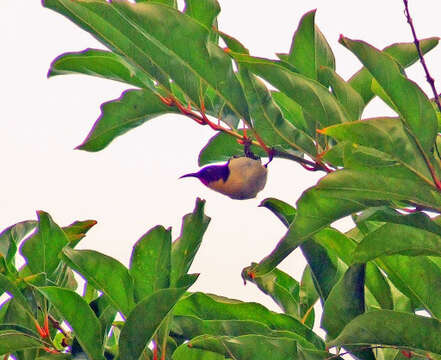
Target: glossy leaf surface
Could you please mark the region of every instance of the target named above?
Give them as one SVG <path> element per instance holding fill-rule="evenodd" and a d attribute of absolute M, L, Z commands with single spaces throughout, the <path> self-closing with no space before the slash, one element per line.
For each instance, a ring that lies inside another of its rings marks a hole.
<path fill-rule="evenodd" d="M 43 211 L 37 211 L 38 221 L 38 229 L 37 233 L 25 241 L 20 248 L 22 255 L 27 259 L 27 264 L 34 273 L 46 273 L 48 276 L 52 274 L 60 262 L 59 254 L 63 248 L 68 242 L 67 236 L 63 231 L 52 219 L 49 214 Z"/>
<path fill-rule="evenodd" d="M 144 235 L 135 245 L 132 252 L 129 271 L 134 283 L 134 289 L 136 301 L 139 301 L 160 289 L 168 287 L 170 282 L 171 260 L 171 229 L 166 230 L 163 226 L 156 226 Z"/>
<path fill-rule="evenodd" d="M 153 80 L 138 68 L 129 63 L 124 57 L 112 52 L 96 49 L 85 49 L 85 51 L 65 53 L 54 59 L 48 72 L 48 77 L 59 75 L 72 74 L 83 74 L 101 77 L 130 84 L 142 88 L 148 87 L 153 88 Z"/>
<path fill-rule="evenodd" d="M 201 244 L 202 238 L 208 226 L 210 219 L 204 212 L 205 201 L 198 198 L 193 212 L 188 214 L 183 217 L 180 237 L 173 242 L 171 256 L 171 269 L 170 282 L 171 286 L 175 286 L 178 283 L 179 279 L 187 273 Z"/>
<path fill-rule="evenodd" d="M 71 326 L 79 343 L 90 359 L 96 360 L 100 360 L 104 359 L 103 350 L 101 330 L 101 326 L 99 321 L 92 310 L 84 300 L 77 294 L 71 290 L 54 287 L 42 287 L 37 290 L 42 293 L 57 309 L 61 313 L 63 317 Z"/>
<path fill-rule="evenodd" d="M 176 108 L 167 106 L 163 103 L 156 94 L 149 89 L 141 90 L 130 90 L 123 93 L 120 98 L 103 104 L 101 107 L 101 114 L 88 135 L 81 145 L 78 146 L 78 149 L 89 151 L 98 151 L 104 148 L 117 137 L 136 127 L 141 125 L 147 121 L 164 114 L 171 113 L 177 113 Z"/>
<path fill-rule="evenodd" d="M 120 311 L 126 317 L 134 305 L 134 297 L 133 282 L 127 269 L 120 262 L 115 259 L 98 252 L 90 250 L 75 250 L 66 248 L 63 252 L 64 258 L 68 265 L 83 276 L 97 289 L 107 295 L 113 306 Z"/>
<path fill-rule="evenodd" d="M 139 358 L 153 336 L 167 315 L 179 299 L 184 293 L 188 287 L 178 288 L 162 289 L 155 292 L 137 304 L 128 317 L 121 332 L 119 345 L 120 357 L 124 359 L 130 359 L 137 360 Z"/>

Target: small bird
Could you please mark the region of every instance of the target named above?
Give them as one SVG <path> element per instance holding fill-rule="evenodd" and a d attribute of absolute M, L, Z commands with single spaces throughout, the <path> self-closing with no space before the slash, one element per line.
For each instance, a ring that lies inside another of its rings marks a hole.
<path fill-rule="evenodd" d="M 233 199 L 237 199 L 241 200 L 255 198 L 257 194 L 264 188 L 267 178 L 267 166 L 263 165 L 260 159 L 255 159 L 246 157 L 232 157 L 225 165 L 213 165 L 202 168 L 199 172 L 184 175 L 180 178 L 189 177 L 197 177 L 204 185 L 213 190 L 228 196 Z"/>

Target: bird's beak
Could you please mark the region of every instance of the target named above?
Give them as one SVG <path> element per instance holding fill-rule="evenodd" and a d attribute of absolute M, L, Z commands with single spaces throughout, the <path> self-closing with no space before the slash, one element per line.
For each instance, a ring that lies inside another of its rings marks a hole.
<path fill-rule="evenodd" d="M 188 173 L 190 174 L 186 174 L 184 175 L 179 177 L 179 179 L 187 177 L 194 177 L 199 178 L 198 173 Z"/>

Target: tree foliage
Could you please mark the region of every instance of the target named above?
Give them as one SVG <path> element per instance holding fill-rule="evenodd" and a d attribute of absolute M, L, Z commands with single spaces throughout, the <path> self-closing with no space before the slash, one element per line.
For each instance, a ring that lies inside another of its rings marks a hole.
<path fill-rule="evenodd" d="M 102 105 L 100 116 L 79 148 L 91 152 L 102 150 L 118 137 L 149 120 L 168 113 L 178 113 L 216 131 L 199 155 L 200 165 L 221 161 L 243 153 L 243 143 L 258 155 L 295 160 L 307 170 L 325 173 L 319 183 L 305 191 L 294 206 L 272 197 L 262 203 L 288 230 L 269 255 L 243 269 L 242 276 L 274 300 L 281 312 L 273 312 L 258 304 L 229 299 L 216 295 L 189 291 L 199 274 L 187 274 L 211 219 L 204 214 L 204 200 L 197 199 L 194 211 L 183 218 L 181 235 L 173 242 L 170 230 L 158 225 L 146 233 L 134 246 L 129 268 L 103 253 L 74 248 L 96 222 L 88 219 L 60 228 L 46 212 L 37 212 L 38 219 L 17 223 L 0 233 L 0 290 L 10 296 L 0 307 L 0 353 L 19 359 L 164 359 L 183 360 L 258 359 L 339 359 L 327 350 L 348 351 L 354 358 L 394 360 L 412 356 L 430 359 L 441 358 L 441 229 L 441 164 L 437 146 L 441 115 L 435 104 L 405 73 L 405 68 L 420 59 L 414 43 L 397 43 L 380 50 L 365 42 L 341 36 L 340 41 L 363 65 L 347 82 L 335 72 L 336 58 L 315 22 L 315 10 L 302 16 L 288 53 L 273 59 L 253 57 L 241 42 L 216 28 L 220 7 L 216 0 L 186 0 L 185 10 L 179 11 L 174 0 L 128 2 L 124 0 L 43 0 L 43 6 L 60 13 L 99 40 L 108 50 L 87 49 L 60 55 L 51 63 L 48 76 L 81 73 L 126 83 L 131 87 L 118 98 Z M 300 281 L 278 269 L 277 265 L 299 246 L 308 263 Z M 362 118 L 364 108 L 377 95 L 396 113 L 395 117 Z M 323 305 L 321 327 L 327 332 L 324 340 L 313 329 L 316 301 Z M 352 215 L 355 226 L 344 234 L 330 226 L 333 221 Z M 438 45 L 438 37 L 419 41 L 422 54 Z M 73 273 L 79 274 L 87 284 L 80 292 Z M 26 260 L 24 267 L 16 268 L 17 249 Z M 415 314 L 422 309 L 427 317 Z M 222 49 L 220 39 L 228 46 Z"/>

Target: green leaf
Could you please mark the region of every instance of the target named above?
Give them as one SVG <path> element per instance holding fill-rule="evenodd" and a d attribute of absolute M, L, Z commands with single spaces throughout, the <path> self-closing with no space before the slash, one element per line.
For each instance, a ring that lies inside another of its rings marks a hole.
<path fill-rule="evenodd" d="M 87 232 L 98 222 L 94 220 L 85 220 L 83 221 L 77 221 L 67 226 L 62 228 L 68 239 L 70 247 L 74 247 L 78 244 L 81 239 L 85 237 Z"/>
<path fill-rule="evenodd" d="M 364 286 L 366 264 L 355 264 L 348 268 L 344 275 L 331 291 L 324 305 L 324 311 L 321 323 L 321 327 L 327 331 L 327 336 L 331 339 L 336 338 L 346 325 L 353 319 L 365 311 Z M 371 350 L 359 351 L 359 347 L 350 347 L 351 352 L 358 358 L 365 359 L 376 359 Z"/>
<path fill-rule="evenodd" d="M 322 66 L 319 70 L 319 75 L 323 84 L 332 88 L 332 91 L 339 102 L 344 108 L 349 116 L 350 120 L 359 120 L 363 111 L 365 105 L 363 100 L 359 93 L 348 83 L 341 78 L 334 70 L 328 67 Z"/>
<path fill-rule="evenodd" d="M 88 151 L 97 151 L 101 150 L 111 143 L 114 139 L 132 129 L 141 125 L 147 121 L 164 114 L 178 112 L 176 108 L 165 105 L 154 92 L 149 89 L 141 90 L 130 90 L 123 92 L 120 98 L 103 104 L 101 107 L 101 114 L 83 143 L 76 148 Z"/>
<path fill-rule="evenodd" d="M 323 302 L 326 299 L 330 291 L 341 275 L 341 266 L 339 266 L 338 259 L 327 251 L 328 250 L 312 239 L 308 239 L 300 245 L 301 250 L 307 261 L 310 266 L 311 271 L 315 284 L 317 290 Z M 295 209 L 288 204 L 276 199 L 267 199 L 262 202 L 261 206 L 267 207 L 270 210 L 279 218 L 286 227 L 289 227 L 295 215 Z M 250 277 L 245 275 L 246 279 L 254 282 L 253 278 L 257 279 L 268 276 L 267 275 Z M 267 274 L 271 274 L 274 270 L 273 271 Z"/>
<path fill-rule="evenodd" d="M 352 264 L 352 255 L 356 247 L 356 243 L 347 236 L 332 228 L 328 227 L 323 229 L 313 236 L 313 237 L 317 242 L 336 255 L 344 262 L 348 265 Z M 365 281 L 367 289 L 371 292 L 375 299 L 382 308 L 389 309 L 393 309 L 393 303 L 391 290 L 387 281 L 376 265 L 372 263 L 368 263 L 366 267 L 366 277 Z"/>
<path fill-rule="evenodd" d="M 393 284 L 404 294 L 413 300 L 414 303 L 424 307 L 432 316 L 441 319 L 441 287 L 439 283 L 441 276 L 441 269 L 431 260 L 427 257 L 422 256 L 412 257 L 397 255 L 379 258 L 377 262 Z"/>
<path fill-rule="evenodd" d="M 343 217 L 364 209 L 370 206 L 376 206 L 392 200 L 401 201 L 408 201 L 436 211 L 441 211 L 441 195 L 433 187 L 428 185 L 407 169 L 399 166 L 388 166 L 390 167 L 371 168 L 363 170 L 340 170 L 329 174 L 320 181 L 318 185 L 306 191 L 299 200 L 297 204 L 298 212 L 286 235 L 281 239 L 274 250 L 258 264 L 245 269 L 246 272 L 259 276 L 271 270 L 276 266 L 298 246 L 326 226 Z"/>
<path fill-rule="evenodd" d="M 384 255 L 392 255 L 396 254 L 412 256 L 425 255 L 441 256 L 441 236 L 425 230 L 416 228 L 412 226 L 387 223 L 378 229 L 368 234 L 357 247 L 354 252 L 353 262 L 365 262 Z"/>
<path fill-rule="evenodd" d="M 37 226 L 37 222 L 33 220 L 26 220 L 13 225 L 3 230 L 0 234 L 0 256 L 5 257 L 7 265 L 15 265 L 14 260 L 17 249 L 18 243 L 22 240 Z"/>
<path fill-rule="evenodd" d="M 332 126 L 322 130 L 324 134 L 331 136 L 341 141 L 347 141 L 383 152 L 389 155 L 395 160 L 413 172 L 426 182 L 431 183 L 431 176 L 421 152 L 418 147 L 413 138 L 405 128 L 402 122 L 397 118 L 371 118 L 344 124 Z"/>
<path fill-rule="evenodd" d="M 301 130 L 311 136 L 311 134 L 308 134 L 308 126 L 304 116 L 302 108 L 299 104 L 294 101 L 289 97 L 283 93 L 278 91 L 272 91 L 271 94 L 273 99 L 282 112 L 285 119 L 293 124 L 297 129 Z"/>
<path fill-rule="evenodd" d="M 195 348 L 190 348 L 186 343 L 181 345 L 173 352 L 172 357 L 173 360 L 224 360 L 225 358 L 223 355 L 213 352 Z"/>
<path fill-rule="evenodd" d="M 156 226 L 140 238 L 133 248 L 132 254 L 130 262 L 129 271 L 134 283 L 135 297 L 137 302 L 150 295 L 154 292 L 160 289 L 167 288 L 170 282 L 171 260 L 171 229 L 166 230 L 163 226 Z"/>
<path fill-rule="evenodd" d="M 259 335 L 274 337 L 280 337 L 293 339 L 306 348 L 314 349 L 316 346 L 308 341 L 303 337 L 293 332 L 284 330 L 285 331 L 272 330 L 266 325 L 257 321 L 245 320 L 204 320 L 194 316 L 174 316 L 173 321 L 172 332 L 178 336 L 187 339 L 191 339 L 201 335 L 226 336 Z"/>
<path fill-rule="evenodd" d="M 191 284 L 189 286 L 178 288 L 161 289 L 152 294 L 138 303 L 128 317 L 121 332 L 119 346 L 120 358 L 130 360 L 130 359 L 137 360 L 140 356 L 163 321 L 179 299 Z"/>
<path fill-rule="evenodd" d="M 60 262 L 59 255 L 64 246 L 68 243 L 67 236 L 59 226 L 55 224 L 49 214 L 42 211 L 37 211 L 38 221 L 38 232 L 23 243 L 20 250 L 26 260 L 29 267 L 34 274 L 42 272 L 47 274 L 48 277 L 54 272 Z"/>
<path fill-rule="evenodd" d="M 175 286 L 181 277 L 187 274 L 201 243 L 204 234 L 211 219 L 204 214 L 205 201 L 197 198 L 193 212 L 183 216 L 181 233 L 178 239 L 175 240 L 172 245 L 171 260 L 171 267 L 170 282 L 171 286 Z"/>
<path fill-rule="evenodd" d="M 311 268 L 308 264 L 304 270 L 302 276 L 300 284 L 299 294 L 300 302 L 300 313 L 303 323 L 311 328 L 314 326 L 315 315 L 314 310 L 314 306 L 316 302 L 319 298 L 319 295 L 315 287 Z"/>
<path fill-rule="evenodd" d="M 74 270 L 78 272 L 97 289 L 101 291 L 106 295 L 113 306 L 121 312 L 126 317 L 134 306 L 134 297 L 133 282 L 127 268 L 115 259 L 98 252 L 91 250 L 74 250 L 66 247 L 63 252 L 64 259 L 69 266 Z"/>
<path fill-rule="evenodd" d="M 399 43 L 393 44 L 383 49 L 383 51 L 391 56 L 403 67 L 407 67 L 413 64 L 419 59 L 417 51 L 414 42 L 408 43 Z M 348 81 L 353 88 L 362 96 L 365 104 L 367 104 L 374 96 L 374 95 L 371 89 L 372 76 L 369 72 L 367 68 L 363 67 Z M 423 54 L 428 52 L 438 44 L 439 38 L 432 37 L 434 38 L 429 38 L 420 40 L 420 46 Z"/>
<path fill-rule="evenodd" d="M 435 319 L 402 312 L 397 312 L 389 310 L 380 310 L 365 313 L 352 320 L 343 330 L 337 338 L 328 343 L 328 347 L 351 345 L 369 345 L 373 344 L 386 345 L 401 347 L 405 349 L 420 350 L 441 354 L 441 344 L 438 337 L 441 333 L 441 322 Z"/>
<path fill-rule="evenodd" d="M 323 127 L 348 121 L 350 121 L 333 95 L 321 84 L 300 74 L 295 73 L 274 62 L 241 54 L 232 54 L 237 62 L 242 66 L 269 82 L 283 93 L 292 99 L 302 107 L 305 115 L 308 115 L 308 119 L 313 119 L 313 122 L 308 122 L 308 135 L 315 137 L 315 130 L 319 124 Z"/>
<path fill-rule="evenodd" d="M 244 154 L 244 149 L 243 145 L 239 144 L 235 138 L 223 132 L 219 132 L 215 135 L 214 135 L 202 149 L 199 154 L 198 161 L 198 166 L 203 166 L 209 164 L 219 162 L 224 162 L 228 161 L 231 157 Z M 252 145 L 250 149 L 255 154 L 262 157 L 268 155 L 260 148 Z M 238 131 L 242 133 L 242 130 Z"/>
<path fill-rule="evenodd" d="M 316 9 L 305 14 L 300 21 L 299 25 L 293 37 L 291 47 L 287 61 L 293 65 L 302 74 L 312 79 L 316 80 L 319 78 L 318 71 L 321 66 L 327 66 L 335 70 L 335 59 L 331 49 L 328 43 L 314 22 Z"/>
<path fill-rule="evenodd" d="M 14 330 L 0 330 L 0 354 L 8 354 L 20 350 L 30 349 L 35 348 L 39 348 L 45 345 L 39 337 L 31 334 L 22 332 Z"/>
<path fill-rule="evenodd" d="M 264 207 L 270 210 L 280 221 L 288 228 L 295 216 L 296 212 L 295 208 L 287 203 L 278 199 L 274 198 L 267 198 L 262 201 L 259 205 L 259 207 Z"/>
<path fill-rule="evenodd" d="M 249 111 L 253 121 L 252 126 L 263 140 L 267 146 L 272 147 L 279 145 L 285 147 L 289 146 L 295 150 L 306 153 L 313 157 L 316 155 L 316 147 L 313 139 L 302 131 L 294 127 L 291 122 L 285 120 L 281 111 L 272 98 L 271 94 L 262 81 L 248 71 L 240 66 L 239 71 L 241 81 L 248 104 Z"/>
<path fill-rule="evenodd" d="M 311 343 L 317 348 L 323 349 L 323 342 L 317 335 L 299 321 L 289 315 L 280 314 L 270 311 L 260 304 L 254 303 L 247 303 L 219 297 L 211 296 L 201 293 L 195 293 L 180 300 L 176 305 L 173 311 L 173 316 L 190 316 L 205 320 L 241 320 L 257 322 L 267 326 L 272 330 L 287 331 L 294 333 Z"/>
<path fill-rule="evenodd" d="M 219 47 L 208 41 L 209 30 L 194 19 L 170 7 L 151 3 L 150 2 L 134 4 L 124 1 L 114 1 L 110 3 L 104 0 L 81 0 L 73 2 L 69 0 L 46 0 L 43 5 L 61 13 L 95 36 L 108 47 L 143 69 L 149 75 L 165 87 L 169 88 L 168 78 L 172 79 L 196 105 L 200 103 L 200 82 L 208 84 L 216 91 L 239 116 L 248 119 L 246 104 L 240 85 L 235 77 L 229 57 Z M 174 36 L 169 35 L 172 28 Z"/>
<path fill-rule="evenodd" d="M 325 248 L 310 238 L 299 245 L 305 258 L 310 266 L 316 289 L 323 303 L 327 298 L 331 290 L 337 282 L 343 273 L 345 266 L 340 262 L 338 258 L 331 253 Z"/>
<path fill-rule="evenodd" d="M 190 16 L 200 23 L 204 25 L 207 29 L 211 29 L 214 24 L 215 26 L 215 20 L 221 9 L 217 0 L 208 0 L 204 1 L 192 0 L 185 0 L 185 8 L 184 13 Z"/>
<path fill-rule="evenodd" d="M 72 74 L 85 74 L 122 82 L 142 88 L 148 87 L 154 89 L 153 80 L 137 67 L 128 62 L 124 57 L 112 52 L 96 49 L 92 49 L 88 48 L 80 52 L 70 52 L 62 54 L 55 58 L 51 64 L 48 73 L 48 77 L 59 75 Z"/>
<path fill-rule="evenodd" d="M 101 325 L 102 334 L 102 338 L 105 339 L 108 335 L 117 314 L 117 310 L 112 306 L 110 302 L 106 296 L 100 296 L 89 304 L 92 309 L 95 313 L 99 320 Z"/>
<path fill-rule="evenodd" d="M 225 337 L 217 336 L 203 335 L 190 341 L 189 346 L 215 352 L 238 360 L 247 359 L 259 360 L 262 359 L 284 360 L 291 357 L 297 353 L 297 344 L 295 340 L 284 338 L 275 338 L 258 335 L 246 335 L 235 337 Z"/>
<path fill-rule="evenodd" d="M 84 300 L 76 293 L 70 290 L 56 287 L 41 287 L 37 290 L 42 293 L 56 308 L 62 316 L 69 324 L 73 330 L 76 338 L 87 355 L 91 359 L 104 359 L 103 352 L 103 347 L 101 333 L 101 326 L 99 321 L 92 310 Z"/>
<path fill-rule="evenodd" d="M 357 56 L 389 96 L 397 108 L 402 119 L 409 128 L 415 139 L 426 153 L 429 154 L 433 145 L 438 127 L 437 122 L 437 116 L 428 98 L 417 84 L 408 79 L 403 75 L 400 67 L 392 57 L 361 41 L 354 41 L 347 38 L 341 37 L 340 42 Z"/>
<path fill-rule="evenodd" d="M 272 271 L 262 276 L 249 280 L 257 285 L 260 290 L 271 297 L 279 306 L 283 312 L 300 320 L 299 315 L 300 314 L 299 307 L 299 283 L 286 273 L 276 268 Z"/>

